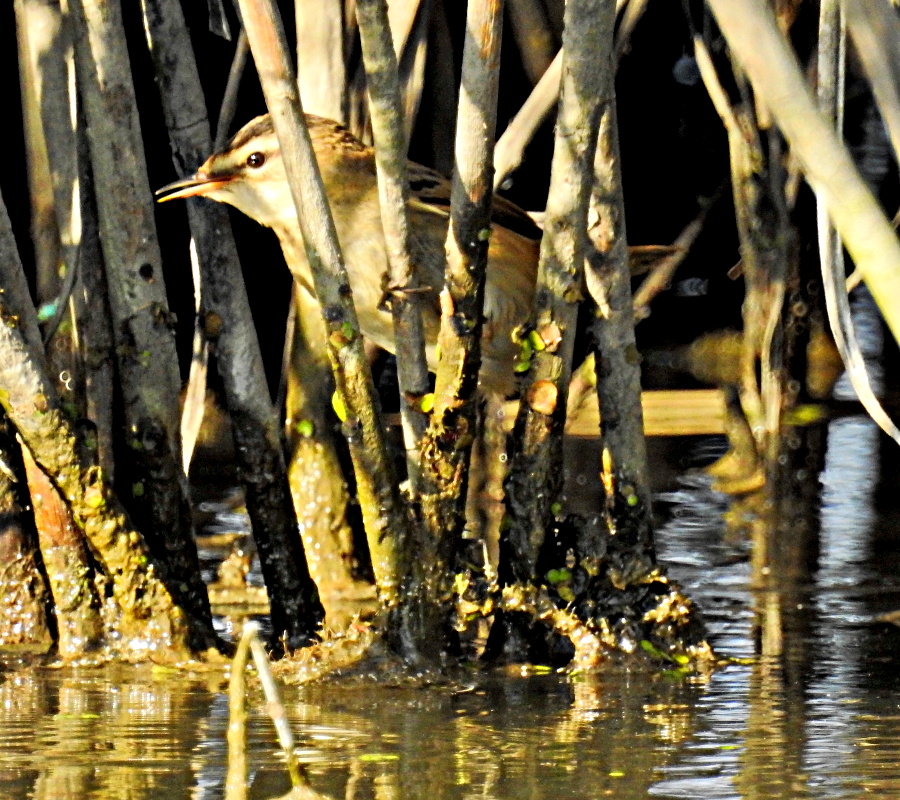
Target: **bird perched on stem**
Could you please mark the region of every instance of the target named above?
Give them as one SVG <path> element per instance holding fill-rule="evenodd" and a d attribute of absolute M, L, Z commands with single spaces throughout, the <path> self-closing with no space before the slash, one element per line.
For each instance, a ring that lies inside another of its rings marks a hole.
<path fill-rule="evenodd" d="M 392 317 L 383 301 L 388 263 L 380 212 L 374 149 L 363 144 L 336 122 L 308 114 L 306 119 L 343 252 L 362 334 L 389 352 L 395 351 Z M 229 204 L 277 233 L 288 265 L 298 282 L 314 296 L 312 278 L 279 146 L 269 115 L 263 115 L 246 124 L 222 150 L 211 155 L 195 174 L 157 190 L 161 201 L 198 196 Z M 510 334 L 528 319 L 531 311 L 536 278 L 541 230 L 522 209 L 495 195 L 485 295 L 480 382 L 483 388 L 508 395 L 514 387 L 514 365 L 519 348 Z M 434 371 L 437 365 L 436 345 L 440 321 L 439 294 L 444 283 L 445 245 L 450 212 L 450 182 L 436 171 L 409 162 L 410 198 L 408 210 L 412 235 L 412 254 L 423 296 L 422 308 L 429 368 Z"/>

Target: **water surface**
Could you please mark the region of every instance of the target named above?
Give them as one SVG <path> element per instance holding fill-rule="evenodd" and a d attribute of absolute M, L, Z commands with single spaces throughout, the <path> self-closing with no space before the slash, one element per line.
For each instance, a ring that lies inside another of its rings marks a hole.
<path fill-rule="evenodd" d="M 511 673 L 472 676 L 450 686 L 424 690 L 360 684 L 319 684 L 286 690 L 289 714 L 315 788 L 334 798 L 407 798 L 414 800 L 505 798 L 820 798 L 900 798 L 900 628 L 876 618 L 900 606 L 897 458 L 890 450 L 880 468 L 878 433 L 864 417 L 848 417 L 831 422 L 822 493 L 820 532 L 808 564 L 783 590 L 755 589 L 747 541 L 727 533 L 721 517 L 727 505 L 700 474 L 683 473 L 658 498 L 664 524 L 658 532 L 659 556 L 705 611 L 712 642 L 719 652 L 749 658 L 765 645 L 770 653 L 751 664 L 734 664 L 707 676 L 690 677 L 618 667 L 593 677 Z M 206 800 L 223 796 L 227 710 L 221 675 L 177 675 L 150 667 L 34 669 L 7 675 L 0 683 L 0 798 Z M 289 789 L 267 717 L 257 696 L 249 724 L 250 798 L 275 798 Z M 704 439 L 692 450 L 695 458 L 709 457 L 720 443 Z"/>

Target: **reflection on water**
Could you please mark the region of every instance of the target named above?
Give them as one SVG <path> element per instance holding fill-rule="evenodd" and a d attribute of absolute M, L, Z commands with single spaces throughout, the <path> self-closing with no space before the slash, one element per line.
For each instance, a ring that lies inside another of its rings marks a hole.
<path fill-rule="evenodd" d="M 316 790 L 347 800 L 510 798 L 813 798 L 900 797 L 900 628 L 874 621 L 878 614 L 900 606 L 896 480 L 878 476 L 878 435 L 868 420 L 852 417 L 832 422 L 827 453 L 817 560 L 811 569 L 791 571 L 791 585 L 754 588 L 747 543 L 727 536 L 721 519 L 725 501 L 710 491 L 706 479 L 689 475 L 659 498 L 666 521 L 658 536 L 660 558 L 706 611 L 711 637 L 719 651 L 738 657 L 752 656 L 774 618 L 780 627 L 780 655 L 728 667 L 702 680 L 614 668 L 597 677 L 574 679 L 552 674 L 472 676 L 469 682 L 426 690 L 350 685 L 316 685 L 286 690 L 289 712 Z M 172 676 L 146 667 L 105 670 L 45 669 L 8 674 L 0 684 L 0 798 L 211 800 L 223 796 L 227 710 L 221 675 Z M 249 721 L 250 798 L 277 798 L 289 789 L 260 696 Z"/>

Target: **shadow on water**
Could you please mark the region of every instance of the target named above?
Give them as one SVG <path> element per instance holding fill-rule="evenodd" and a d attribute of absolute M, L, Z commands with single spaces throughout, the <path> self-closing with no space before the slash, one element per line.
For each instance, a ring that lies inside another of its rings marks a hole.
<path fill-rule="evenodd" d="M 734 663 L 705 678 L 613 668 L 596 677 L 566 677 L 551 673 L 473 675 L 470 682 L 427 690 L 344 683 L 290 687 L 285 692 L 289 713 L 315 788 L 335 798 L 644 798 L 900 798 L 900 628 L 876 618 L 900 607 L 898 454 L 888 449 L 879 463 L 880 435 L 864 417 L 845 417 L 830 422 L 818 513 L 815 471 L 798 469 L 774 525 L 752 551 L 747 538 L 725 530 L 726 499 L 709 489 L 709 479 L 694 470 L 679 473 L 658 497 L 663 524 L 658 533 L 659 557 L 705 611 L 712 641 L 720 652 L 740 659 L 765 654 L 751 663 Z M 37 669 L 7 674 L 0 684 L 0 799 L 154 798 L 203 800 L 222 797 L 226 754 L 227 702 L 221 675 L 178 675 L 149 668 Z M 278 797 L 290 789 L 260 696 L 253 694 L 249 726 L 250 798 Z M 681 463 L 711 459 L 722 450 L 716 440 L 699 439 Z"/>

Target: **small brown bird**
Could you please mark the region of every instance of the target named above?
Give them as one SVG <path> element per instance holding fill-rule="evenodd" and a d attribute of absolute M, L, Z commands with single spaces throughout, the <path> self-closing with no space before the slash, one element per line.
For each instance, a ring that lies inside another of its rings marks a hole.
<path fill-rule="evenodd" d="M 392 317 L 381 303 L 388 263 L 380 213 L 374 150 L 360 142 L 338 123 L 308 114 L 307 122 L 344 256 L 362 333 L 385 350 L 395 352 Z M 269 115 L 252 120 L 235 135 L 225 149 L 210 156 L 194 175 L 157 190 L 161 201 L 200 195 L 231 205 L 277 233 L 289 267 L 300 285 L 314 295 L 311 275 L 279 147 Z M 514 328 L 527 320 L 532 309 L 541 231 L 531 218 L 517 206 L 499 197 L 494 198 L 485 297 L 481 379 L 482 388 L 508 395 L 515 386 L 513 367 L 518 350 L 510 335 Z M 433 372 L 437 365 L 436 346 L 440 317 L 438 297 L 444 282 L 445 244 L 449 219 L 450 182 L 439 173 L 409 161 L 410 192 L 409 212 L 413 254 L 421 285 L 428 287 L 422 307 L 429 367 Z"/>

